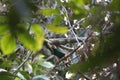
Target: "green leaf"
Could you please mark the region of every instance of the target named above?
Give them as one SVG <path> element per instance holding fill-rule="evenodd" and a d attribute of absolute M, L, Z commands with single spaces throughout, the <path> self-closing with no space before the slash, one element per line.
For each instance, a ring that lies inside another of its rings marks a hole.
<path fill-rule="evenodd" d="M 11 53 L 15 50 L 16 46 L 16 42 L 15 37 L 14 38 L 11 34 L 7 34 L 3 36 L 1 40 L 1 48 L 4 54 L 6 54 L 6 55 Z"/>
<path fill-rule="evenodd" d="M 18 33 L 18 37 L 21 42 L 22 42 L 25 47 L 31 50 L 36 51 L 36 43 L 34 39 L 35 38 L 31 38 L 33 37 L 26 31 L 21 32 L 23 33 L 19 32 Z"/>
<path fill-rule="evenodd" d="M 45 16 L 48 16 L 55 15 L 59 14 L 59 11 L 54 9 L 48 8 L 49 9 L 44 9 L 40 11 L 41 14 Z"/>
<path fill-rule="evenodd" d="M 68 28 L 64 26 L 51 25 L 47 25 L 47 27 L 50 31 L 60 34 L 64 34 L 68 32 Z"/>
<path fill-rule="evenodd" d="M 120 0 L 112 0 L 112 3 L 108 6 L 110 6 L 110 10 L 119 11 L 120 10 L 119 5 L 120 7 Z"/>
<path fill-rule="evenodd" d="M 93 0 L 82 0 L 85 2 L 83 3 L 87 5 L 88 4 L 91 4 L 89 3 Z"/>
<path fill-rule="evenodd" d="M 22 80 L 20 78 L 16 77 L 15 80 Z"/>
<path fill-rule="evenodd" d="M 1 65 L 2 68 L 11 68 L 12 64 L 12 61 L 8 60 L 9 61 L 4 61 Z"/>
<path fill-rule="evenodd" d="M 36 44 L 36 50 L 40 50 L 42 47 L 45 37 L 43 30 L 41 26 L 37 24 L 33 24 L 32 27 L 33 32 L 34 32 Z"/>
<path fill-rule="evenodd" d="M 13 77 L 17 77 L 16 76 L 8 72 L 0 72 L 0 80 L 13 80 L 15 78 Z"/>
<path fill-rule="evenodd" d="M 62 23 L 63 19 L 64 18 L 60 15 L 56 15 L 53 21 L 53 24 L 56 25 L 60 25 Z"/>
<path fill-rule="evenodd" d="M 86 19 L 82 24 L 85 29 L 88 25 L 90 25 L 90 20 L 88 19 Z"/>
<path fill-rule="evenodd" d="M 102 12 L 103 10 L 104 9 L 100 6 L 92 6 L 90 9 L 90 11 L 92 15 L 96 15 Z"/>
<path fill-rule="evenodd" d="M 8 31 L 8 25 L 0 25 L 0 35 L 3 34 Z"/>
<path fill-rule="evenodd" d="M 33 26 L 31 28 L 34 32 L 35 35 L 43 35 L 44 34 L 43 31 L 42 27 L 38 24 L 34 24 L 30 26 Z"/>
<path fill-rule="evenodd" d="M 84 0 L 74 0 L 75 4 L 78 6 L 83 6 L 84 4 Z"/>
<path fill-rule="evenodd" d="M 19 75 L 20 73 L 19 77 L 23 78 L 21 77 L 23 76 L 26 80 L 30 80 L 30 76 L 28 72 L 24 71 L 20 71 Z"/>
<path fill-rule="evenodd" d="M 84 4 L 84 0 L 71 0 L 67 3 L 72 4 L 76 4 L 76 6 L 83 6 Z"/>

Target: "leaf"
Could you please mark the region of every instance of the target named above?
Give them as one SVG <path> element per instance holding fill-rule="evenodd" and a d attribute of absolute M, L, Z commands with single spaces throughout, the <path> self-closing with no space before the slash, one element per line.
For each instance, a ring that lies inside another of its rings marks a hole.
<path fill-rule="evenodd" d="M 44 9 L 40 11 L 41 14 L 45 16 L 48 16 L 55 15 L 59 14 L 59 11 L 54 9 L 48 8 L 49 9 Z"/>
<path fill-rule="evenodd" d="M 109 6 L 111 7 L 109 8 L 115 11 L 119 11 L 120 10 L 119 6 L 120 4 L 120 0 L 112 0 L 112 2 Z"/>
<path fill-rule="evenodd" d="M 50 31 L 60 34 L 64 34 L 68 32 L 68 28 L 64 26 L 51 25 L 47 25 L 47 27 Z"/>
<path fill-rule="evenodd" d="M 88 4 L 90 4 L 91 0 L 82 0 L 85 2 L 83 3 L 87 5 Z"/>
<path fill-rule="evenodd" d="M 74 0 L 75 4 L 78 6 L 83 6 L 84 4 L 84 0 Z"/>
<path fill-rule="evenodd" d="M 45 80 L 50 80 L 49 77 L 48 77 L 44 75 L 36 75 L 38 76 L 34 76 L 32 80 L 42 80 L 40 79 Z"/>
<path fill-rule="evenodd" d="M 31 65 L 32 64 L 26 63 L 25 67 L 25 71 L 29 72 L 30 75 L 33 71 L 33 69 Z"/>
<path fill-rule="evenodd" d="M 19 72 L 18 71 L 17 76 L 22 80 L 27 80 L 24 76 L 24 75 Z"/>
<path fill-rule="evenodd" d="M 11 34 L 7 34 L 3 36 L 1 40 L 1 48 L 3 52 L 5 55 L 10 54 L 15 50 L 16 46 L 16 42 L 15 37 L 14 38 Z"/>
<path fill-rule="evenodd" d="M 84 7 L 79 7 L 81 8 L 77 7 L 74 9 L 73 10 L 74 14 L 73 17 L 72 15 L 73 19 L 78 19 L 86 17 L 88 14 L 87 8 L 86 10 Z"/>
<path fill-rule="evenodd" d="M 15 80 L 22 80 L 20 78 L 16 77 Z"/>
<path fill-rule="evenodd" d="M 0 35 L 3 34 L 8 31 L 8 25 L 0 25 Z"/>
<path fill-rule="evenodd" d="M 33 38 L 29 33 L 26 28 L 26 25 L 24 25 L 20 24 L 19 26 L 19 30 L 17 32 L 18 37 L 21 42 L 22 42 L 25 47 L 31 50 L 36 51 L 40 50 L 42 47 L 43 42 L 45 37 L 42 29 L 38 24 L 34 24 L 31 26 L 34 33 L 34 34 Z M 22 33 L 21 34 L 21 32 L 22 32 Z"/>
<path fill-rule="evenodd" d="M 34 32 L 35 35 L 44 35 L 44 34 L 43 30 L 41 26 L 37 24 L 33 24 L 32 27 L 31 27 Z"/>
<path fill-rule="evenodd" d="M 82 24 L 85 29 L 88 25 L 90 25 L 90 20 L 88 19 L 86 19 Z"/>
<path fill-rule="evenodd" d="M 33 24 L 32 27 L 33 32 L 34 32 L 36 43 L 36 50 L 40 50 L 42 47 L 45 37 L 43 30 L 41 26 L 37 24 Z"/>
<path fill-rule="evenodd" d="M 40 65 L 47 68 L 53 68 L 54 66 L 52 63 L 44 61 L 45 62 L 41 62 Z"/>
<path fill-rule="evenodd" d="M 26 80 L 30 80 L 30 76 L 28 72 L 25 71 L 20 71 L 19 76 L 20 77 L 24 79 L 25 78 Z M 24 78 L 23 77 L 24 77 Z"/>
<path fill-rule="evenodd" d="M 13 77 L 17 77 L 16 76 L 8 72 L 0 72 L 0 80 L 13 80 L 15 78 Z"/>
<path fill-rule="evenodd" d="M 21 32 L 23 33 L 19 32 L 18 33 L 18 37 L 21 42 L 22 42 L 25 47 L 31 50 L 36 51 L 36 43 L 34 39 L 35 38 L 31 38 L 33 37 L 26 31 Z"/>
<path fill-rule="evenodd" d="M 2 68 L 11 68 L 12 64 L 12 61 L 8 60 L 9 61 L 4 61 L 1 65 Z"/>
<path fill-rule="evenodd" d="M 63 19 L 61 16 L 62 15 L 56 15 L 54 21 L 53 19 L 53 24 L 56 25 L 60 25 Z"/>

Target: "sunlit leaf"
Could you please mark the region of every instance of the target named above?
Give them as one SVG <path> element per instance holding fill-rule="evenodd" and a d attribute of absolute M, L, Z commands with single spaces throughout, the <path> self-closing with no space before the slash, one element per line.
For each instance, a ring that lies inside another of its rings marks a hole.
<path fill-rule="evenodd" d="M 32 27 L 33 32 L 34 32 L 36 43 L 36 50 L 40 50 L 42 47 L 45 37 L 43 30 L 41 26 L 37 24 L 33 24 Z"/>
<path fill-rule="evenodd" d="M 78 6 L 83 6 L 84 4 L 83 0 L 75 0 L 75 4 Z"/>
<path fill-rule="evenodd" d="M 40 11 L 41 14 L 45 16 L 48 16 L 55 15 L 59 14 L 58 10 L 56 10 L 51 8 L 47 8 L 49 9 L 44 9 Z"/>
<path fill-rule="evenodd" d="M 69 3 L 69 4 L 73 4 L 71 3 L 76 4 L 76 6 L 83 6 L 84 4 L 84 0 L 70 0 Z"/>
<path fill-rule="evenodd" d="M 34 32 L 36 36 L 37 35 L 43 35 L 44 34 L 43 31 L 42 27 L 38 24 L 33 24 L 31 28 Z"/>
<path fill-rule="evenodd" d="M 16 46 L 16 42 L 15 37 L 14 38 L 11 34 L 7 34 L 3 36 L 1 40 L 1 48 L 4 54 L 9 54 L 13 52 L 15 50 Z"/>
<path fill-rule="evenodd" d="M 18 35 L 19 40 L 22 42 L 25 47 L 31 50 L 36 51 L 36 43 L 34 39 L 32 37 L 27 31 L 22 31 L 24 32 L 19 32 Z"/>
<path fill-rule="evenodd" d="M 45 55 L 40 54 L 39 57 L 41 59 L 45 58 Z"/>
<path fill-rule="evenodd" d="M 16 77 L 15 80 L 22 80 L 20 78 Z"/>
<path fill-rule="evenodd" d="M 68 28 L 64 26 L 51 25 L 48 25 L 47 27 L 50 31 L 60 34 L 64 34 L 68 32 Z"/>

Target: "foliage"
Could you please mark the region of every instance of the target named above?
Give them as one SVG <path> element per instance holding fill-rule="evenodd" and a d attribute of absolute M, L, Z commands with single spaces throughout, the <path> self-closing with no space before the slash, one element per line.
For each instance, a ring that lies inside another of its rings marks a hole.
<path fill-rule="evenodd" d="M 120 79 L 120 62 L 119 60 L 120 56 L 120 52 L 119 48 L 120 40 L 119 33 L 120 35 L 120 7 L 119 9 L 120 1 L 118 0 L 111 0 L 113 1 L 105 0 L 1 0 L 0 3 L 0 80 L 29 80 L 42 80 L 40 79 L 47 80 L 66 80 L 65 75 L 74 73 L 71 79 L 76 80 L 82 79 L 93 80 L 99 79 L 104 80 L 116 80 Z M 62 55 L 62 57 L 59 56 Z"/>

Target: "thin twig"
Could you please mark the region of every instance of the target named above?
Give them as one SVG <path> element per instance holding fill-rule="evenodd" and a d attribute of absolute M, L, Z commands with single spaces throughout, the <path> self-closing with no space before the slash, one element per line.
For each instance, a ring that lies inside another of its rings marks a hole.
<path fill-rule="evenodd" d="M 71 28 L 73 27 L 72 26 L 69 19 L 68 13 L 65 7 L 61 4 L 61 5 L 63 8 L 66 14 L 65 14 L 67 18 L 67 21 L 70 29 Z M 80 44 L 80 43 L 77 36 L 73 30 L 74 29 L 71 29 L 72 32 L 75 37 L 78 44 Z"/>
<path fill-rule="evenodd" d="M 57 65 L 62 61 L 69 57 L 71 55 L 75 52 L 80 48 L 82 44 L 80 45 L 67 55 L 61 58 L 56 64 Z"/>
<path fill-rule="evenodd" d="M 33 52 L 30 52 L 30 53 L 26 58 L 17 68 L 13 73 L 16 74 L 19 69 L 27 62 Z"/>
<path fill-rule="evenodd" d="M 83 76 L 86 80 L 91 80 L 91 78 L 84 74 L 80 72 L 78 73 Z"/>

